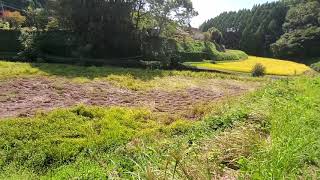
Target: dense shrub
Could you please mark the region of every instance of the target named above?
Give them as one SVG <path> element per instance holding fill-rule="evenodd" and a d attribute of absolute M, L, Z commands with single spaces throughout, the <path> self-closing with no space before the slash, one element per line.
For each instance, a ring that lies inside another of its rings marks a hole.
<path fill-rule="evenodd" d="M 181 52 L 177 53 L 179 54 L 179 61 L 182 62 L 188 62 L 192 61 L 193 62 L 205 60 L 211 59 L 212 56 L 208 53 L 202 52 Z"/>
<path fill-rule="evenodd" d="M 259 77 L 264 76 L 266 72 L 266 69 L 262 64 L 258 63 L 253 67 L 252 72 L 252 76 L 255 77 Z"/>
<path fill-rule="evenodd" d="M 320 72 L 320 61 L 318 62 L 313 64 L 312 63 L 310 67 L 315 70 L 315 71 Z M 320 60 L 320 59 L 319 58 L 319 60 Z"/>
<path fill-rule="evenodd" d="M 141 67 L 140 59 L 134 58 L 123 59 L 119 58 L 92 58 L 94 52 L 90 46 L 82 47 L 77 44 L 78 40 L 76 36 L 69 32 L 61 31 L 42 31 L 44 32 L 26 30 L 22 30 L 20 37 L 21 44 L 23 45 L 23 49 L 20 55 L 29 61 L 36 61 L 41 60 L 41 62 L 54 63 L 74 64 L 87 66 L 94 65 L 94 66 L 111 65 L 125 67 Z"/>
<path fill-rule="evenodd" d="M 22 54 L 28 58 L 32 59 L 36 59 L 37 57 L 41 57 L 44 55 L 48 55 L 66 57 L 72 57 L 74 51 L 77 49 L 75 43 L 76 45 L 76 37 L 71 34 L 70 32 L 60 31 L 42 31 L 44 32 L 37 31 L 33 31 L 26 29 L 25 30 L 21 30 L 20 40 L 22 45 L 23 45 L 23 49 Z"/>
<path fill-rule="evenodd" d="M 234 60 L 247 59 L 248 55 L 242 51 L 234 50 L 228 50 L 224 52 L 218 51 L 215 43 L 202 41 L 194 40 L 190 38 L 186 38 L 182 40 L 171 39 L 161 38 L 152 38 L 146 40 L 144 46 L 144 54 L 146 59 L 164 62 L 174 62 L 175 64 L 183 62 L 210 60 Z"/>
<path fill-rule="evenodd" d="M 63 31 L 48 31 L 42 34 L 41 34 L 38 40 L 40 50 L 42 53 L 57 56 L 69 57 L 73 56 L 73 50 L 74 52 L 77 48 L 77 43 L 76 38 L 71 32 Z"/>
<path fill-rule="evenodd" d="M 217 60 L 215 61 L 224 60 L 236 60 L 247 59 L 248 55 L 242 51 L 236 50 L 228 50 L 224 52 L 222 51 L 218 51 L 217 46 L 215 43 L 209 42 L 190 40 L 182 42 L 177 42 L 178 51 L 182 54 L 189 55 L 189 57 L 190 58 L 183 56 L 182 62 L 183 61 L 192 61 L 213 60 Z M 190 56 L 191 52 L 194 56 Z"/>

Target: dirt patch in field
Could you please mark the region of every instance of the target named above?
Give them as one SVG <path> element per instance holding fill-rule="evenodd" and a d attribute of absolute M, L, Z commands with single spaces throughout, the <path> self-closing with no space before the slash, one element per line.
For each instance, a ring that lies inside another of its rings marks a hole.
<path fill-rule="evenodd" d="M 229 80 L 224 80 L 210 79 L 206 81 L 204 86 L 197 86 L 189 87 L 183 90 L 167 91 L 156 89 L 145 91 L 135 91 L 117 87 L 106 81 L 94 81 L 89 83 L 79 84 L 63 78 L 56 78 L 38 77 L 36 78 L 18 78 L 0 82 L 0 118 L 13 117 L 22 117 L 34 115 L 38 111 L 46 111 L 61 107 L 69 107 L 80 103 L 89 105 L 110 106 L 132 106 L 137 107 L 142 106 L 150 108 L 155 112 L 162 112 L 172 114 L 182 114 L 190 109 L 196 104 L 215 101 L 227 96 L 233 96 L 238 95 L 253 89 L 257 86 L 251 83 Z"/>

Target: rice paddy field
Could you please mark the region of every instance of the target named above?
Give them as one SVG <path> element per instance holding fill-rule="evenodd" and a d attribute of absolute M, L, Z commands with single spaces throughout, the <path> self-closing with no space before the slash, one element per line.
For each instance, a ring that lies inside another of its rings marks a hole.
<path fill-rule="evenodd" d="M 245 60 L 240 61 L 222 62 L 210 63 L 212 62 L 194 62 L 186 63 L 186 65 L 202 69 L 213 70 L 221 71 L 234 72 L 251 73 L 252 70 L 255 65 L 259 63 L 263 65 L 266 69 L 266 74 L 271 75 L 283 75 L 285 76 L 300 75 L 306 72 L 312 70 L 308 66 L 290 61 L 268 58 L 257 57 L 253 56 L 249 56 L 249 58 Z"/>
<path fill-rule="evenodd" d="M 132 69 L 109 67 L 88 67 L 56 64 L 22 63 L 0 61 L 0 179 L 165 179 L 320 179 L 320 122 L 319 118 L 320 88 L 320 79 L 318 74 L 295 76 L 291 78 L 270 79 L 266 77 L 260 78 L 204 72 Z"/>

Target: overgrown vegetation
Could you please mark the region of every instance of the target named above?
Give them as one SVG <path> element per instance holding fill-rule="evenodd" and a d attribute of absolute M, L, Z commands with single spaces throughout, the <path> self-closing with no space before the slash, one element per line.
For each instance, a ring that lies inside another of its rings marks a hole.
<path fill-rule="evenodd" d="M 310 78 L 302 77 L 291 80 L 280 80 L 249 96 L 233 102 L 229 102 L 215 106 L 212 113 L 202 120 L 195 122 L 176 120 L 169 124 L 158 120 L 147 109 L 121 108 L 105 108 L 80 106 L 69 109 L 60 109 L 47 114 L 39 113 L 36 117 L 8 119 L 0 121 L 1 147 L 1 178 L 74 178 L 153 178 L 157 177 L 168 178 L 196 178 L 200 179 L 218 177 L 275 178 L 289 177 L 294 178 L 319 178 L 319 152 L 320 144 L 318 136 L 320 130 L 317 107 L 319 99 L 319 78 Z M 240 168 L 240 174 L 235 171 Z"/>
<path fill-rule="evenodd" d="M 168 40 L 164 40 L 152 43 L 147 43 L 149 55 L 151 52 L 150 58 L 157 57 L 156 60 L 161 61 L 165 61 L 167 58 L 167 61 L 174 61 L 178 63 L 190 61 L 215 60 L 215 61 L 230 60 L 240 60 L 247 59 L 248 55 L 242 51 L 234 50 L 218 51 L 218 46 L 214 43 L 209 41 L 205 41 L 195 40 L 187 36 L 185 39 L 179 40 L 172 39 Z"/>

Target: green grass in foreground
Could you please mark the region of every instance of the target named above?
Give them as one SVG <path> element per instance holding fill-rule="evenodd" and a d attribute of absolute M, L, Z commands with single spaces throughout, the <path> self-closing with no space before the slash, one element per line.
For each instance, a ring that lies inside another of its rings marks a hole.
<path fill-rule="evenodd" d="M 146 109 L 85 107 L 81 106 L 69 109 L 60 109 L 47 114 L 40 114 L 33 118 L 23 118 L 9 119 L 0 121 L 0 179 L 35 179 L 39 178 L 50 179 L 89 179 L 98 178 L 153 179 L 158 178 L 187 179 L 210 179 L 227 175 L 233 175 L 228 171 L 224 171 L 226 167 L 240 170 L 236 175 L 246 178 L 250 177 L 255 179 L 310 178 L 319 179 L 320 151 L 320 118 L 319 104 L 320 100 L 320 78 L 301 77 L 293 80 L 280 80 L 257 92 L 234 102 L 225 103 L 216 107 L 212 113 L 200 121 L 194 122 L 179 120 L 170 123 L 158 119 Z"/>

